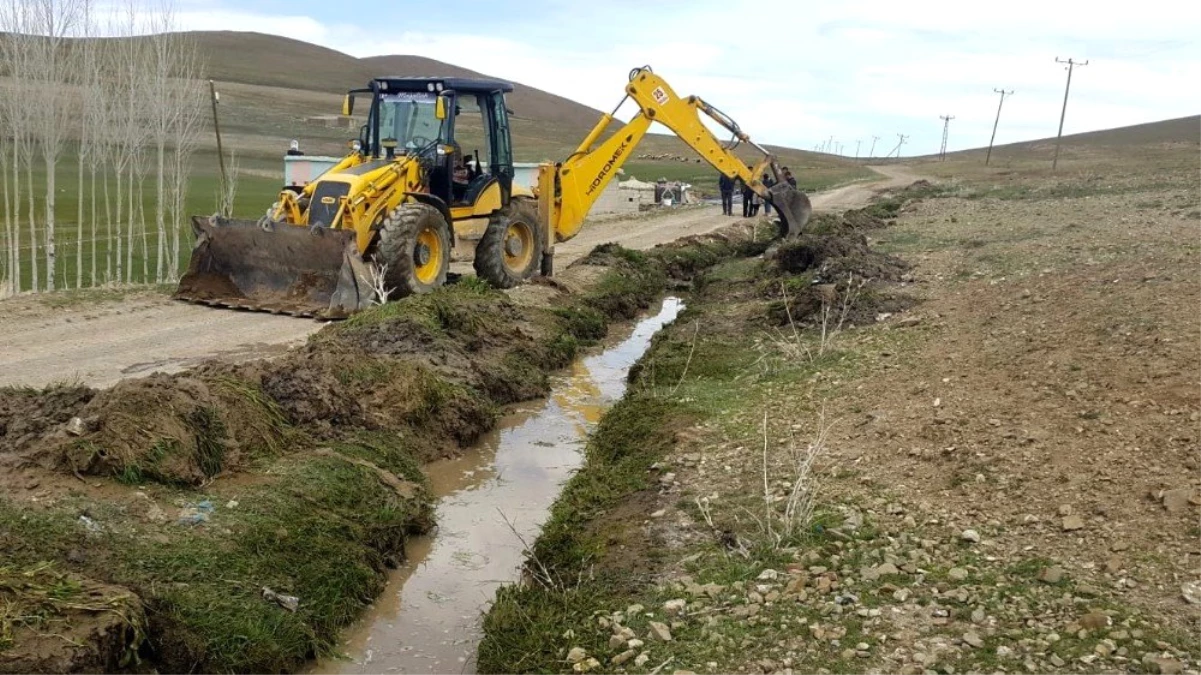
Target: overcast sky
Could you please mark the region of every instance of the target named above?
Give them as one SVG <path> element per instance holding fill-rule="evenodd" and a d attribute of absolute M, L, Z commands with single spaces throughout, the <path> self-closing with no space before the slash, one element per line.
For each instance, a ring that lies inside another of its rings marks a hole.
<path fill-rule="evenodd" d="M 843 144 L 843 154 L 854 155 L 857 139 L 865 156 L 877 135 L 877 156 L 895 147 L 898 133 L 908 134 L 902 155 L 937 153 L 945 115 L 952 115 L 948 148 L 954 150 L 987 145 L 997 107 L 997 87 L 1016 92 L 1004 102 L 997 144 L 1056 135 L 1067 72 L 1055 57 L 1090 62 L 1074 72 L 1064 134 L 1201 114 L 1201 1 L 1145 0 L 1118 3 L 1015 0 L 999 2 L 869 0 L 833 2 L 806 0 L 731 2 L 684 0 L 524 0 L 520 2 L 449 0 L 357 0 L 353 3 L 306 0 L 175 0 L 180 29 L 252 30 L 289 36 L 358 56 L 419 54 L 520 82 L 608 111 L 619 100 L 630 69 L 648 63 L 682 94 L 698 94 L 732 116 L 757 141 L 809 149 L 832 136 Z"/>

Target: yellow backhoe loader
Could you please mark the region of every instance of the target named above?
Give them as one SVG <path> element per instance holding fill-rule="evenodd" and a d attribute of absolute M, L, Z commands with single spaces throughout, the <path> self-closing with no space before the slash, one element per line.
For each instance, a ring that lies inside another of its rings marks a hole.
<path fill-rule="evenodd" d="M 343 318 L 376 302 L 384 290 L 388 300 L 429 291 L 445 283 L 453 247 L 465 246 L 468 231 L 480 232 L 474 253 L 474 272 L 495 287 L 509 288 L 536 274 L 552 275 L 554 245 L 575 237 L 593 205 L 655 121 L 669 128 L 722 174 L 740 178 L 778 211 L 780 236 L 795 236 L 810 219 L 809 197 L 787 184 L 773 155 L 752 141 L 729 117 L 696 96 L 681 97 L 649 67 L 632 69 L 622 102 L 600 120 L 575 151 L 561 162 L 539 164 L 535 186 L 516 185 L 506 95 L 514 89 L 509 82 L 485 79 L 382 77 L 346 95 L 342 114 L 351 116 L 357 96 L 370 97 L 366 121 L 349 155 L 304 187 L 286 187 L 259 221 L 193 216 L 196 238 L 190 264 L 173 297 L 211 305 L 329 319 Z M 619 108 L 630 99 L 640 108 L 629 122 L 602 141 Z M 764 158 L 751 168 L 731 151 L 743 141 L 761 152 Z M 699 118 L 702 111 L 733 134 L 730 142 L 721 143 Z M 467 162 L 461 148 L 475 143 L 474 162 Z M 771 169 L 776 183 L 768 190 L 761 179 Z M 487 162 L 479 161 L 482 146 Z"/>

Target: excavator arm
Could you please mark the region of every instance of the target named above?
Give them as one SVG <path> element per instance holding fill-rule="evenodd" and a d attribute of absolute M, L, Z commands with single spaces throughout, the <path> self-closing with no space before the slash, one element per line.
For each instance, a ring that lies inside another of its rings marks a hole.
<path fill-rule="evenodd" d="M 539 204 L 542 222 L 547 224 L 548 250 L 558 241 L 568 240 L 577 234 L 591 208 L 646 134 L 652 123 L 657 122 L 667 127 L 718 171 L 732 178 L 738 178 L 777 209 L 781 217 L 781 230 L 787 237 L 797 234 L 810 218 L 811 208 L 808 198 L 785 181 L 774 156 L 749 138 L 731 118 L 696 96 L 681 97 L 647 66 L 632 71 L 622 100 L 612 113 L 604 115 L 571 156 L 557 165 L 544 164 L 539 176 Z M 701 111 L 731 132 L 737 141 L 746 142 L 763 153 L 763 159 L 752 167 L 743 162 L 701 122 Z M 597 146 L 597 141 L 614 120 L 616 111 L 630 98 L 638 104 L 639 112 L 616 133 Z M 770 189 L 760 180 L 770 167 L 776 184 Z M 549 267 L 549 260 L 544 258 L 544 267 Z"/>

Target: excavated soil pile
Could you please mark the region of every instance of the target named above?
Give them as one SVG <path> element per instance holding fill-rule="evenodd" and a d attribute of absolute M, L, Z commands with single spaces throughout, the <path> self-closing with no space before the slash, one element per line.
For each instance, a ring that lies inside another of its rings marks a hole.
<path fill-rule="evenodd" d="M 67 423 L 97 393 L 92 388 L 78 386 L 52 386 L 42 390 L 23 388 L 0 388 L 0 455 L 19 452 L 34 445 L 45 434 Z"/>
<path fill-rule="evenodd" d="M 846 325 L 862 325 L 874 322 L 880 313 L 894 313 L 912 306 L 914 299 L 896 291 L 892 283 L 905 280 L 911 266 L 900 258 L 872 249 L 863 229 L 876 229 L 887 225 L 864 209 L 850 211 L 839 217 L 823 216 L 816 222 L 812 232 L 782 244 L 769 254 L 769 278 L 761 285 L 764 295 L 775 300 L 766 310 L 773 325 L 783 326 L 793 322 L 803 325 L 817 324 L 826 321 L 842 322 Z"/>

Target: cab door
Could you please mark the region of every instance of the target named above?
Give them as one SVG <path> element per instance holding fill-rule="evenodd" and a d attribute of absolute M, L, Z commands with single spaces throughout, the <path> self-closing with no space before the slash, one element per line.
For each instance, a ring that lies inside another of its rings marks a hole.
<path fill-rule="evenodd" d="M 487 95 L 487 113 L 490 136 L 491 172 L 500 185 L 502 205 L 509 205 L 512 193 L 512 185 L 515 174 L 511 141 L 510 126 L 503 92 L 497 91 Z"/>

